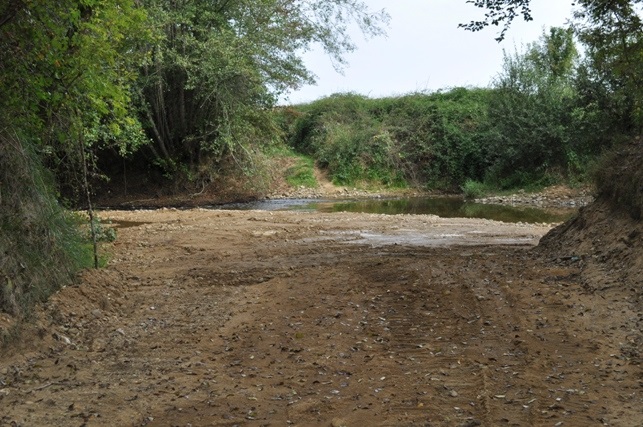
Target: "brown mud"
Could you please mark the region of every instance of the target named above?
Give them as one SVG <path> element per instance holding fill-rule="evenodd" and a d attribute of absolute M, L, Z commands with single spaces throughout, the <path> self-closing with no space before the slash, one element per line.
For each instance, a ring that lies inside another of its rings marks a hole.
<path fill-rule="evenodd" d="M 639 222 L 624 230 L 623 264 L 610 265 L 594 255 L 611 251 L 608 245 L 533 248 L 549 227 L 426 216 L 390 216 L 342 213 L 332 214 L 164 209 L 155 211 L 107 211 L 100 214 L 119 227 L 107 269 L 85 272 L 77 285 L 64 288 L 43 307 L 33 327 L 24 331 L 23 340 L 5 349 L 0 358 L 0 425 L 15 426 L 476 426 L 639 426 L 643 424 L 641 350 L 641 284 L 631 270 L 641 259 Z"/>

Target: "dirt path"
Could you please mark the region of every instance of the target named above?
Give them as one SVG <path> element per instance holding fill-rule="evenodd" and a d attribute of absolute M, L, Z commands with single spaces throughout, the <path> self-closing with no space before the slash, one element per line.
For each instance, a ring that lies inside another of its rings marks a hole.
<path fill-rule="evenodd" d="M 0 364 L 0 425 L 23 426 L 376 426 L 640 426 L 643 422 L 640 367 L 630 357 L 637 333 L 634 321 L 641 315 L 631 303 L 629 290 L 613 288 L 590 294 L 582 284 L 576 264 L 565 265 L 539 259 L 528 250 L 548 228 L 477 220 L 445 220 L 430 216 L 383 216 L 375 215 L 162 210 L 151 212 L 104 212 L 120 226 L 109 268 L 86 274 L 80 287 L 67 287 L 50 301 L 40 323 L 39 337 L 3 355 Z"/>

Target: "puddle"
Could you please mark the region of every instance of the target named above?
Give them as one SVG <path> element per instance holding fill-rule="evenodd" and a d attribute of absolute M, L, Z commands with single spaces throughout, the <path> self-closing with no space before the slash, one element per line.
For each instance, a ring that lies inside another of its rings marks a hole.
<path fill-rule="evenodd" d="M 424 247 L 478 246 L 479 245 L 532 246 L 538 242 L 538 236 L 516 234 L 508 229 L 501 230 L 497 229 L 485 231 L 472 230 L 461 233 L 450 233 L 434 232 L 427 230 L 420 232 L 416 230 L 393 230 L 389 232 L 363 231 L 322 231 L 319 236 L 300 239 L 308 243 L 326 241 L 341 242 L 348 244 L 368 245 L 372 247 L 381 247 L 397 245 Z"/>
<path fill-rule="evenodd" d="M 437 215 L 444 218 L 471 218 L 488 219 L 512 223 L 522 222 L 527 223 L 549 223 L 562 222 L 568 219 L 576 212 L 575 208 L 555 208 L 550 209 L 487 204 L 468 202 L 459 197 L 421 197 L 417 198 L 391 199 L 337 200 L 286 199 L 280 200 L 268 200 L 237 204 L 233 204 L 216 207 L 220 209 L 283 211 L 304 211 L 328 213 L 333 212 L 345 212 L 368 213 L 394 215 L 399 214 L 428 214 Z"/>

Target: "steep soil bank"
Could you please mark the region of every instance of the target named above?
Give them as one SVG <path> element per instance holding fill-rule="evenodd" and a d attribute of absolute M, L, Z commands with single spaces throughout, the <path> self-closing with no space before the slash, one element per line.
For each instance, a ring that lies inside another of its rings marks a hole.
<path fill-rule="evenodd" d="M 587 293 L 600 296 L 609 305 L 610 300 L 626 295 L 633 308 L 633 316 L 624 320 L 619 328 L 631 331 L 623 347 L 631 363 L 640 367 L 643 362 L 643 308 L 643 222 L 634 219 L 627 213 L 613 209 L 612 205 L 603 199 L 580 210 L 578 217 L 557 227 L 542 238 L 536 253 L 561 265 L 575 265 L 579 270 L 579 281 Z M 643 375 L 639 375 L 639 380 L 643 386 Z"/>
<path fill-rule="evenodd" d="M 560 264 L 575 265 L 579 270 L 581 283 L 588 293 L 599 295 L 607 300 L 616 295 L 628 294 L 636 315 L 625 322 L 620 328 L 631 331 L 626 351 L 631 362 L 639 366 L 643 361 L 643 254 L 643 147 L 641 139 L 635 139 L 608 156 L 598 174 L 598 196 L 596 201 L 581 209 L 575 218 L 553 229 L 542 238 L 535 252 Z"/>
<path fill-rule="evenodd" d="M 583 270 L 583 275 L 589 282 L 601 287 L 622 286 L 634 290 L 639 298 L 639 303 L 643 303 L 640 299 L 643 295 L 643 222 L 634 219 L 627 213 L 613 209 L 609 203 L 604 200 L 600 200 L 580 210 L 578 215 L 570 221 L 560 225 L 544 236 L 538 248 L 538 252 L 550 257 L 578 264 Z M 591 279 L 594 273 L 608 280 L 599 282 Z"/>
<path fill-rule="evenodd" d="M 610 276 L 599 271 L 588 289 L 578 262 L 552 261 L 529 250 L 548 228 L 477 220 L 446 220 L 431 216 L 166 210 L 101 213 L 120 227 L 109 268 L 85 274 L 79 286 L 65 288 L 48 303 L 30 340 L 1 354 L 0 365 L 0 425 L 27 426 L 264 426 L 268 425 L 331 426 L 381 425 L 392 426 L 555 426 L 639 426 L 642 420 L 641 367 L 636 355 L 640 331 L 632 321 L 642 316 L 630 289 L 618 286 L 605 289 L 596 285 Z"/>

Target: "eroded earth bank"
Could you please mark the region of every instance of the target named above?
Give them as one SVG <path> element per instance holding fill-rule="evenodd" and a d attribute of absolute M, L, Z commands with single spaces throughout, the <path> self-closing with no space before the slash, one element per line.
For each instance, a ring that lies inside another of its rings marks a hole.
<path fill-rule="evenodd" d="M 0 424 L 16 426 L 372 426 L 637 426 L 642 424 L 640 345 L 640 289 L 594 269 L 590 280 L 583 276 L 584 256 L 556 256 L 531 249 L 550 227 L 507 224 L 482 220 L 450 220 L 429 216 L 395 216 L 165 209 L 154 211 L 111 211 L 100 214 L 119 227 L 108 268 L 84 274 L 78 286 L 64 288 L 44 307 L 30 339 L 5 351 L 0 362 Z"/>

